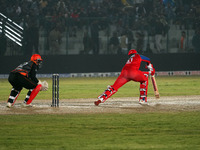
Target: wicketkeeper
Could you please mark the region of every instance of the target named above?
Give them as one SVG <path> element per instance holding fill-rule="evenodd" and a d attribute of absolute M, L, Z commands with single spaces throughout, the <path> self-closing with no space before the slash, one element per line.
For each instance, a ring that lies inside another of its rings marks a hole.
<path fill-rule="evenodd" d="M 133 49 L 129 51 L 128 55 L 130 55 L 130 57 L 123 68 L 120 75 L 112 86 L 108 86 L 108 87 L 104 92 L 104 93 L 99 96 L 98 95 L 98 100 L 93 103 L 97 106 L 101 103 L 103 103 L 110 97 L 115 93 L 119 90 L 118 89 L 126 83 L 130 81 L 140 82 L 140 92 L 139 103 L 142 104 L 147 104 L 147 100 L 148 82 L 148 77 L 149 75 L 153 75 L 155 74 L 155 70 L 152 65 L 149 58 L 138 54 L 136 50 Z M 142 61 L 146 62 L 146 68 L 150 69 L 148 70 L 150 71 L 143 71 L 139 70 L 140 66 Z"/>
<path fill-rule="evenodd" d="M 30 107 L 34 106 L 31 103 L 38 93 L 43 90 L 44 91 L 48 89 L 48 84 L 46 81 L 42 82 L 37 79 L 36 74 L 39 68 L 41 68 L 42 61 L 43 61 L 40 55 L 38 54 L 34 54 L 33 56 L 32 54 L 31 60 L 22 64 L 21 63 L 18 67 L 11 71 L 9 75 L 8 80 L 12 86 L 13 86 L 7 103 L 7 107 L 9 107 L 9 108 L 13 106 L 22 89 L 24 88 L 29 89 L 29 90 L 25 99 L 22 105 L 26 107 L 26 106 Z"/>

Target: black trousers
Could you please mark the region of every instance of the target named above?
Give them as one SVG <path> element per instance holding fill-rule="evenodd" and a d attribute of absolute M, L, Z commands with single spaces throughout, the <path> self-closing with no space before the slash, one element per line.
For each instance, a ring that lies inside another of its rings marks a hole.
<path fill-rule="evenodd" d="M 17 73 L 11 72 L 9 75 L 8 80 L 15 90 L 20 91 L 24 88 L 28 89 L 32 89 L 36 88 L 37 84 L 37 83 L 28 78 L 24 76 L 19 73 Z"/>

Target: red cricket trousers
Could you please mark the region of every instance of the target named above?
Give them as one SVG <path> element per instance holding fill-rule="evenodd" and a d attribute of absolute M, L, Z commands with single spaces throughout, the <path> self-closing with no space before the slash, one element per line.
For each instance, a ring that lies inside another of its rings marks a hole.
<path fill-rule="evenodd" d="M 116 91 L 122 86 L 128 82 L 132 80 L 132 81 L 139 82 L 140 82 L 140 98 L 141 100 L 141 96 L 145 95 L 145 96 L 144 100 L 147 101 L 146 96 L 147 96 L 148 84 L 148 76 L 149 72 L 145 72 L 138 70 L 133 70 L 126 68 L 127 69 L 123 69 L 121 73 L 112 86 Z M 143 89 L 145 90 L 142 90 Z"/>

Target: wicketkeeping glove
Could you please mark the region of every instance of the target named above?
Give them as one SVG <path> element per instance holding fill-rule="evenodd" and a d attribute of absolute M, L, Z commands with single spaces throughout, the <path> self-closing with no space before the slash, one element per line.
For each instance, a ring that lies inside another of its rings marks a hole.
<path fill-rule="evenodd" d="M 45 81 L 42 82 L 39 80 L 38 84 L 41 84 L 42 86 L 40 90 L 41 91 L 47 91 L 48 89 L 48 83 Z"/>

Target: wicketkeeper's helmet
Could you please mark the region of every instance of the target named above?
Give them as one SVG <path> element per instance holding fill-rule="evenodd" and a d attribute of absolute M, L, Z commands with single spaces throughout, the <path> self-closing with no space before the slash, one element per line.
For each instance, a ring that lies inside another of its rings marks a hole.
<path fill-rule="evenodd" d="M 128 53 L 128 55 L 135 54 L 138 52 L 134 49 L 131 49 Z"/>
<path fill-rule="evenodd" d="M 36 65 L 40 65 L 43 60 L 42 59 L 40 55 L 38 54 L 33 54 L 31 58 L 31 62 L 32 60 Z"/>

